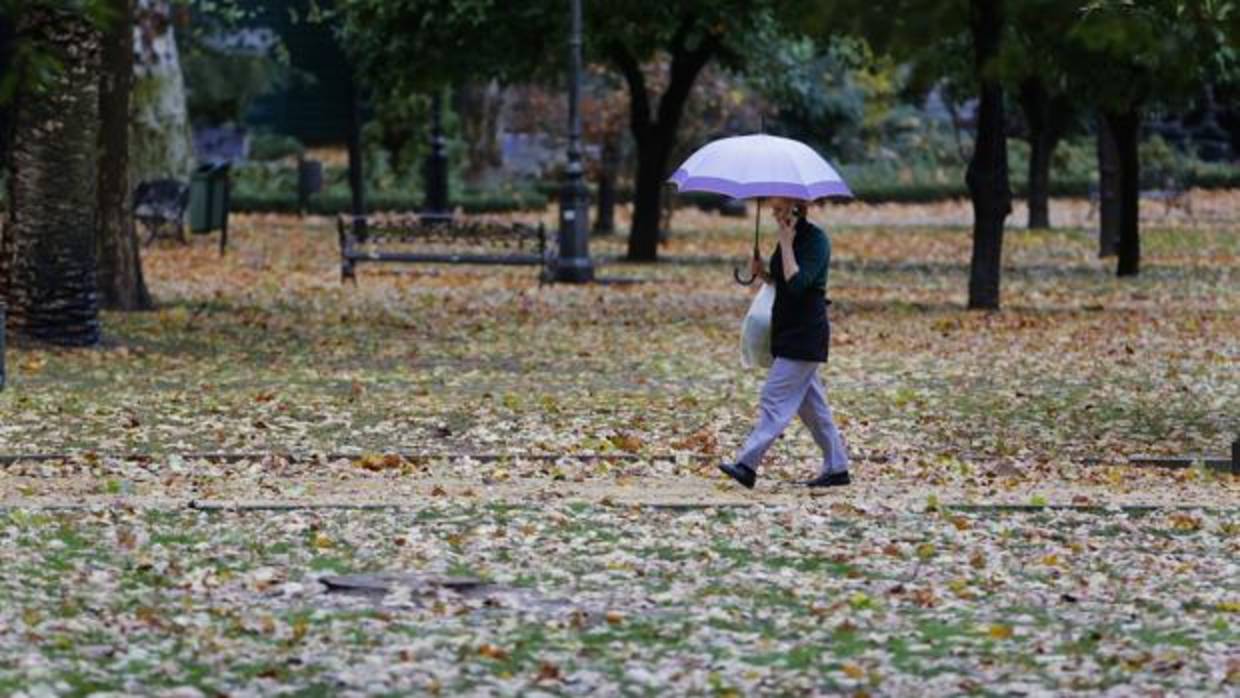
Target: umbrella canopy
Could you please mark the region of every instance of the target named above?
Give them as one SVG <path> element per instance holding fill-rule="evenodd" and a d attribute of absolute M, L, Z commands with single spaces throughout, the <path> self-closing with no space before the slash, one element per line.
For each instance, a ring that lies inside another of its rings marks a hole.
<path fill-rule="evenodd" d="M 853 194 L 836 170 L 810 147 L 796 140 L 761 134 L 725 138 L 714 141 L 697 150 L 675 172 L 670 179 L 681 191 L 702 191 L 722 194 L 736 198 L 779 197 L 807 200 L 829 197 L 852 198 Z"/>

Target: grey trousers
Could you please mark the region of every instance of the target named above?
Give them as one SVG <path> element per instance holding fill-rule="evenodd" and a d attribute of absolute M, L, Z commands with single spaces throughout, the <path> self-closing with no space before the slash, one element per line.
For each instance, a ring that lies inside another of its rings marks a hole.
<path fill-rule="evenodd" d="M 833 473 L 846 471 L 849 464 L 848 455 L 826 399 L 825 391 L 817 372 L 819 363 L 799 361 L 776 357 L 761 392 L 758 422 L 735 459 L 756 471 L 769 447 L 790 423 L 794 415 L 799 415 L 823 453 L 823 461 L 820 473 Z"/>

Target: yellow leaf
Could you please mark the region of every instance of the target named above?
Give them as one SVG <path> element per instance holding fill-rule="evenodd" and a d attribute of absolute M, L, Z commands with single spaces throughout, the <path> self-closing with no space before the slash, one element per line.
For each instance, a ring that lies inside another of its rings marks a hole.
<path fill-rule="evenodd" d="M 865 676 L 865 670 L 855 664 L 850 663 L 842 665 L 841 669 L 845 675 L 854 680 L 862 680 Z"/>
<path fill-rule="evenodd" d="M 309 628 L 308 622 L 304 619 L 297 619 L 292 626 L 292 633 L 291 642 L 295 643 L 299 642 L 307 635 Z"/>
<path fill-rule="evenodd" d="M 1195 531 L 1200 529 L 1202 524 L 1200 519 L 1189 514 L 1183 513 L 1176 513 L 1171 515 L 1170 519 L 1171 527 L 1180 531 Z"/>
<path fill-rule="evenodd" d="M 874 602 L 869 596 L 862 592 L 855 592 L 850 596 L 848 604 L 855 609 L 873 608 Z"/>
<path fill-rule="evenodd" d="M 37 373 L 45 367 L 47 360 L 40 356 L 31 356 L 19 364 L 20 368 L 27 373 Z"/>
<path fill-rule="evenodd" d="M 989 627 L 988 633 L 991 638 L 998 640 L 1008 639 L 1012 637 L 1014 633 L 1012 626 L 998 624 L 994 624 Z"/>

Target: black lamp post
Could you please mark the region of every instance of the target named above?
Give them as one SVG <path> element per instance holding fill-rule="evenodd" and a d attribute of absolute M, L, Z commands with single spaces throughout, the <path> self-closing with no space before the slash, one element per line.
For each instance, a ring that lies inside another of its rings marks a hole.
<path fill-rule="evenodd" d="M 348 143 L 348 177 L 351 194 L 351 211 L 353 218 L 354 235 L 363 238 L 366 228 L 366 199 L 362 143 L 363 109 L 361 89 L 356 77 L 352 77 L 350 82 L 351 96 L 350 125 Z"/>
<path fill-rule="evenodd" d="M 579 105 L 582 74 L 582 15 L 581 0 L 570 0 L 572 20 L 569 47 L 569 135 L 566 180 L 560 193 L 559 254 L 554 271 L 554 280 L 559 282 L 582 283 L 593 281 L 594 271 L 588 248 L 588 192 L 585 186 L 580 152 L 581 124 Z"/>
<path fill-rule="evenodd" d="M 433 219 L 446 218 L 449 214 L 449 194 L 447 161 L 442 123 L 443 100 L 442 91 L 437 90 L 432 97 L 432 105 L 431 148 L 424 165 L 425 195 L 423 217 Z"/>

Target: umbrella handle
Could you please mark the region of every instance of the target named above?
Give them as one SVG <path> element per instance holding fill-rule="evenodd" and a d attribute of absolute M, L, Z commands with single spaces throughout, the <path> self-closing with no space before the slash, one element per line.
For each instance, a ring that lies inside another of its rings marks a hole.
<path fill-rule="evenodd" d="M 753 259 L 761 260 L 761 253 L 759 245 L 759 232 L 762 201 L 760 197 L 757 201 L 757 207 L 755 221 L 753 255 Z M 751 275 L 748 280 L 742 279 L 740 268 L 734 266 L 734 279 L 739 284 L 747 286 L 752 285 L 759 277 L 755 274 Z"/>

